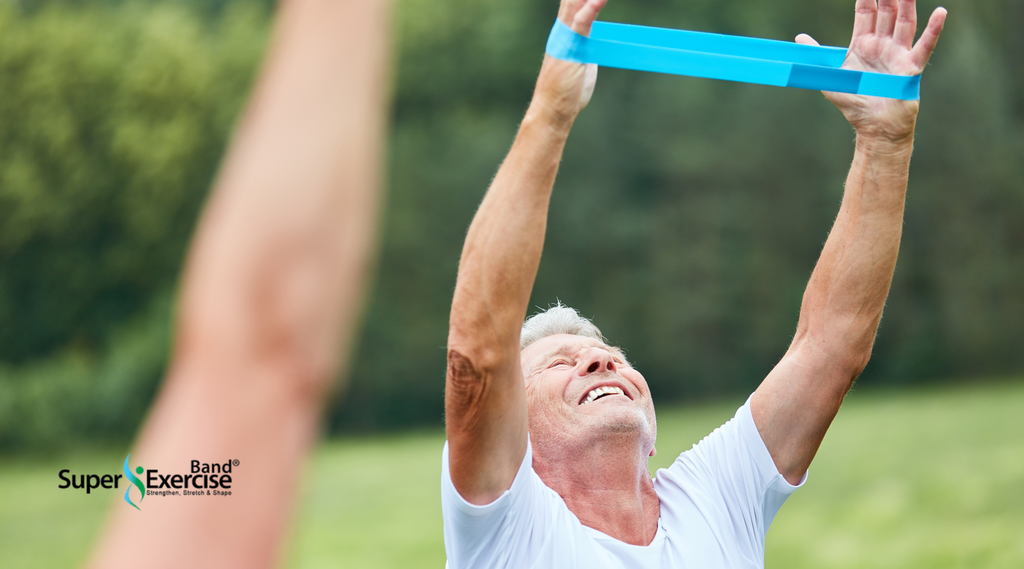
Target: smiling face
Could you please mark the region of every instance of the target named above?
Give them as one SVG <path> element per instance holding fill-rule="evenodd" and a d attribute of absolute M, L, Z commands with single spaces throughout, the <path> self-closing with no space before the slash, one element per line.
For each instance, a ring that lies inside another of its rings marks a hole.
<path fill-rule="evenodd" d="M 630 366 L 619 350 L 593 338 L 566 334 L 557 334 L 539 339 L 522 350 L 521 361 L 526 383 L 531 435 L 535 448 L 553 445 L 568 449 L 580 444 L 594 444 L 608 438 L 629 435 L 639 436 L 641 446 L 653 451 L 656 434 L 655 413 L 647 383 L 641 374 Z"/>

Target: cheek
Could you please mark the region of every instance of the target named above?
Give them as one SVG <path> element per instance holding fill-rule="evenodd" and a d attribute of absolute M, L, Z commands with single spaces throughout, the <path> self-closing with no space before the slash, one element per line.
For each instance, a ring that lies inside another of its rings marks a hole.
<path fill-rule="evenodd" d="M 550 404 L 545 404 L 543 399 L 528 394 L 527 400 L 528 410 L 528 428 L 531 436 L 534 440 L 535 444 L 539 441 L 549 440 L 553 434 L 559 430 L 557 426 L 558 420 L 558 415 L 557 411 L 552 409 Z"/>
<path fill-rule="evenodd" d="M 550 412 L 551 407 L 558 402 L 555 398 L 555 394 L 551 385 L 535 385 L 526 389 L 526 399 L 528 411 L 532 417 L 534 413 L 545 414 L 545 411 Z"/>
<path fill-rule="evenodd" d="M 552 400 L 562 400 L 568 379 L 555 372 L 558 370 L 547 370 L 536 374 L 526 381 L 525 387 L 528 400 L 535 400 L 539 401 Z"/>
<path fill-rule="evenodd" d="M 622 374 L 627 379 L 646 395 L 649 396 L 650 392 L 649 388 L 643 376 L 638 372 L 630 368 L 627 372 Z"/>
<path fill-rule="evenodd" d="M 526 399 L 528 414 L 531 418 L 533 417 L 538 405 L 539 401 L 536 390 L 527 388 L 526 393 Z"/>
<path fill-rule="evenodd" d="M 566 383 L 563 378 L 537 376 L 526 385 L 526 401 L 531 430 L 536 426 L 547 425 L 563 421 L 573 412 L 566 404 L 564 400 Z"/>
<path fill-rule="evenodd" d="M 545 404 L 548 398 L 547 394 L 539 378 L 535 378 L 535 380 L 527 384 L 526 389 L 526 399 L 528 414 L 530 420 L 531 426 L 540 418 L 544 416 L 544 412 Z"/>

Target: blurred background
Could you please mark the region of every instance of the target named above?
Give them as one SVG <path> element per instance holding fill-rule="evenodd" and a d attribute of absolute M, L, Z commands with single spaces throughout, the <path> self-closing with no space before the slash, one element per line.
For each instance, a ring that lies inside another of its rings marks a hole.
<path fill-rule="evenodd" d="M 0 0 L 0 566 L 49 567 L 79 561 L 97 532 L 106 501 L 57 495 L 51 464 L 106 464 L 122 455 L 148 407 L 166 366 L 174 295 L 183 253 L 267 43 L 274 3 L 264 0 Z M 854 135 L 840 114 L 816 92 L 602 69 L 593 101 L 576 123 L 557 182 L 546 247 L 532 302 L 543 308 L 559 299 L 591 317 L 638 365 L 676 432 L 683 449 L 728 417 L 780 358 L 794 332 L 801 294 L 838 208 Z M 926 72 L 900 260 L 872 361 L 859 381 L 850 420 L 887 437 L 898 431 L 938 438 L 929 457 L 940 470 L 969 451 L 979 456 L 963 473 L 993 470 L 1002 478 L 977 481 L 989 498 L 966 502 L 967 512 L 1005 516 L 973 524 L 962 510 L 939 512 L 968 524 L 944 529 L 950 536 L 979 535 L 946 557 L 900 557 L 935 550 L 939 529 L 881 551 L 848 535 L 896 539 L 886 527 L 817 501 L 822 518 L 787 505 L 769 536 L 769 558 L 787 566 L 1020 567 L 1024 562 L 1024 421 L 1017 414 L 1024 401 L 1024 286 L 1024 0 L 950 0 L 947 28 Z M 410 514 L 409 503 L 436 495 L 448 311 L 464 232 L 526 109 L 557 0 L 396 0 L 393 106 L 377 275 L 369 294 L 348 388 L 331 406 L 327 428 L 332 438 L 314 460 L 291 564 L 318 567 L 318 558 L 346 566 L 437 566 L 444 561 L 436 499 Z M 605 20 L 790 40 L 805 31 L 824 44 L 846 46 L 852 25 L 853 0 L 612 0 L 601 16 Z M 393 535 L 389 552 L 354 553 L 373 539 L 337 539 L 374 525 L 345 490 L 373 483 L 421 452 L 423 490 L 373 515 L 381 525 L 401 517 L 410 530 Z M 880 483 L 910 518 L 889 520 L 901 529 L 935 514 L 913 499 L 913 474 L 893 475 L 910 498 L 879 482 L 878 472 L 837 453 L 835 475 L 821 476 L 851 500 Z M 824 524 L 848 529 L 822 557 L 810 552 L 808 533 Z M 41 551 L 31 539 L 33 523 L 60 537 L 65 549 Z M 939 3 L 923 0 L 918 7 L 922 21 Z"/>

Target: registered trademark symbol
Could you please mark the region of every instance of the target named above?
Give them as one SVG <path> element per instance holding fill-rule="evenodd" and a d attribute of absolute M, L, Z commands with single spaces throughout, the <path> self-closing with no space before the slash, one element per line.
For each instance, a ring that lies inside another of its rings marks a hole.
<path fill-rule="evenodd" d="M 236 467 L 239 466 L 240 462 L 238 459 L 234 459 L 233 461 L 232 459 L 232 465 Z"/>

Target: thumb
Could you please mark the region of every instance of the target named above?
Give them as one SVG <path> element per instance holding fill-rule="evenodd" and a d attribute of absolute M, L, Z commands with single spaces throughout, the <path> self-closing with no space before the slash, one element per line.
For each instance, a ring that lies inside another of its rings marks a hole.
<path fill-rule="evenodd" d="M 585 68 L 584 85 L 580 100 L 581 104 L 581 108 L 586 107 L 592 97 L 596 84 L 598 72 L 598 66 L 595 64 L 586 64 Z"/>
<path fill-rule="evenodd" d="M 799 34 L 795 39 L 796 44 L 815 46 L 819 46 L 820 44 L 810 36 L 807 34 Z"/>

